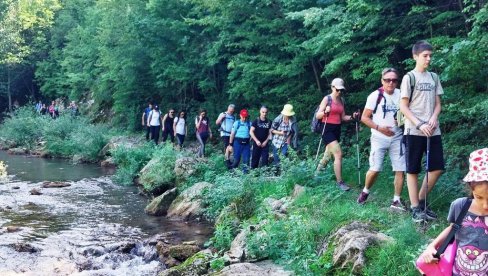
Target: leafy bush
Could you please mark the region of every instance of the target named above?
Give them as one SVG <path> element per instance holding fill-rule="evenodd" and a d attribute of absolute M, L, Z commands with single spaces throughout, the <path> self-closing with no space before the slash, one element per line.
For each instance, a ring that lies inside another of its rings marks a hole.
<path fill-rule="evenodd" d="M 140 182 L 143 186 L 146 191 L 153 194 L 161 194 L 166 190 L 170 188 L 175 186 L 176 176 L 175 178 L 174 167 L 176 159 L 176 153 L 171 144 L 164 144 L 163 146 L 155 149 L 149 162 L 145 167 L 144 171 L 140 177 Z"/>
<path fill-rule="evenodd" d="M 16 146 L 30 149 L 34 148 L 43 136 L 44 126 L 53 121 L 50 117 L 37 115 L 31 107 L 20 107 L 12 117 L 6 118 L 2 125 L 0 127 L 0 137 L 8 141 L 13 142 Z"/>
<path fill-rule="evenodd" d="M 132 185 L 135 178 L 144 165 L 150 160 L 155 149 L 154 143 L 146 143 L 139 147 L 128 148 L 124 147 L 118 147 L 114 150 L 111 153 L 117 166 L 117 170 L 112 179 L 117 183 L 125 185 Z"/>
<path fill-rule="evenodd" d="M 61 116 L 54 120 L 49 116 L 42 116 L 34 112 L 30 106 L 19 108 L 12 117 L 6 119 L 4 123 L 0 128 L 0 136 L 6 140 L 12 142 L 18 146 L 33 149 L 39 146 L 41 142 L 45 142 L 44 149 L 53 156 L 68 158 L 77 155 L 86 161 L 96 161 L 100 158 L 98 154 L 108 141 L 108 128 L 103 125 L 92 125 L 86 118 L 79 116 L 74 118 L 67 114 L 61 114 Z"/>

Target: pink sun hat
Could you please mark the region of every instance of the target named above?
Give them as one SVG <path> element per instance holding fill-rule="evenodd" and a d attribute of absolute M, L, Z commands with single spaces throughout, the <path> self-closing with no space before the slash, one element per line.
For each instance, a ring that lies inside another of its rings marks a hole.
<path fill-rule="evenodd" d="M 479 149 L 471 153 L 469 159 L 469 170 L 468 174 L 464 177 L 463 182 L 475 182 L 488 181 L 488 148 L 482 148 L 484 149 Z"/>

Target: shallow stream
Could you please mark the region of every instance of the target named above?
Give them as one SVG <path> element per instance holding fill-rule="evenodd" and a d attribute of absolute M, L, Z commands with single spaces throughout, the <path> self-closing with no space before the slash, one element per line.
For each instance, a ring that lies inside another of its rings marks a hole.
<path fill-rule="evenodd" d="M 180 241 L 194 241 L 200 245 L 208 238 L 212 231 L 209 225 L 168 220 L 163 217 L 154 217 L 145 215 L 143 210 L 149 200 L 139 195 L 136 187 L 125 187 L 114 184 L 102 169 L 95 165 L 72 165 L 63 160 L 33 158 L 24 156 L 10 156 L 0 150 L 0 161 L 4 161 L 8 166 L 9 179 L 0 181 L 0 275 L 155 275 L 165 269 L 159 260 L 154 244 L 155 236 L 164 234 Z M 52 181 L 66 181 L 70 186 L 62 188 L 41 188 L 45 180 Z M 41 195 L 31 195 L 32 188 L 38 190 Z"/>

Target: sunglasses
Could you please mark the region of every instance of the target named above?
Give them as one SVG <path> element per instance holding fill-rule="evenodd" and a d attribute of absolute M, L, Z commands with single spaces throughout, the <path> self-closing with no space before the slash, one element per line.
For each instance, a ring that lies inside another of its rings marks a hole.
<path fill-rule="evenodd" d="M 398 79 L 384 79 L 382 80 L 388 83 L 397 83 L 398 81 Z"/>

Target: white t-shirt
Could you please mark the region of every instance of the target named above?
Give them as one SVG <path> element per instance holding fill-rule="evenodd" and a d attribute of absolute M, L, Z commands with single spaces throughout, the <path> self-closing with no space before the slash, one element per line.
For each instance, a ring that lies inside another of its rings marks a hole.
<path fill-rule="evenodd" d="M 149 114 L 148 117 L 148 125 L 151 126 L 160 126 L 160 117 L 161 115 L 159 111 L 152 110 Z"/>
<path fill-rule="evenodd" d="M 178 117 L 174 119 L 174 121 L 176 124 L 175 130 L 176 134 L 185 135 L 186 135 L 185 126 L 185 119 L 183 118 Z"/>
<path fill-rule="evenodd" d="M 431 73 L 426 71 L 422 73 L 412 70 L 415 77 L 415 84 L 413 94 L 411 91 L 410 78 L 407 73 L 403 78 L 401 85 L 401 98 L 409 98 L 412 94 L 412 99 L 410 103 L 409 108 L 414 115 L 419 119 L 428 122 L 434 111 L 436 96 L 443 94 L 443 89 L 437 75 L 436 78 L 437 83 L 435 83 Z M 410 120 L 406 119 L 405 122 L 405 134 L 420 136 L 426 136 L 419 130 L 417 130 L 415 125 Z M 434 132 L 433 136 L 442 134 L 438 126 Z"/>
<path fill-rule="evenodd" d="M 388 137 L 375 129 L 371 128 L 372 135 L 379 137 L 386 138 L 392 138 L 402 134 L 401 129 L 397 125 L 394 117 L 396 113 L 399 109 L 400 93 L 400 89 L 395 89 L 392 95 L 390 95 L 386 92 L 384 92 L 380 102 L 379 103 L 377 108 L 376 113 L 373 114 L 372 119 L 375 124 L 385 127 L 391 127 L 391 130 L 396 134 L 392 137 Z M 364 109 L 368 109 L 374 111 L 378 97 L 379 92 L 380 91 L 376 90 L 369 95 Z"/>

